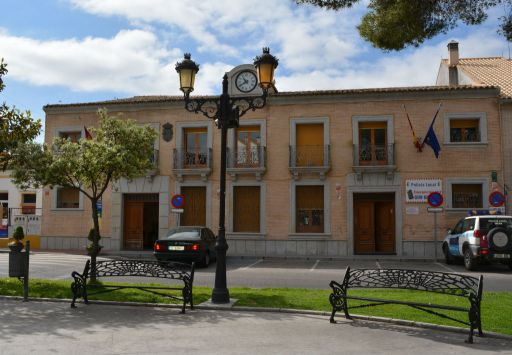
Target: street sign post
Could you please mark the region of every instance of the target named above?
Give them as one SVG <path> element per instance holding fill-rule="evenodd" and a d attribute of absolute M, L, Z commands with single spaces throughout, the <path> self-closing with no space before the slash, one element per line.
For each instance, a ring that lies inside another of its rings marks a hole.
<path fill-rule="evenodd" d="M 434 246 L 435 258 L 435 262 L 437 262 L 437 251 L 438 247 L 437 238 L 437 214 L 443 211 L 443 208 L 439 206 L 441 206 L 444 200 L 443 195 L 438 192 L 431 192 L 427 198 L 427 202 L 430 207 L 426 209 L 429 212 L 434 213 Z"/>

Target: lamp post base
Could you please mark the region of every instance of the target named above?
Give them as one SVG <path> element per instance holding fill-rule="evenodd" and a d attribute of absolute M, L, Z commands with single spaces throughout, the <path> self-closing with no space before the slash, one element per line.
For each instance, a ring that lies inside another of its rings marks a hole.
<path fill-rule="evenodd" d="M 212 297 L 211 299 L 212 303 L 217 304 L 226 304 L 230 303 L 230 299 L 229 290 L 226 288 L 214 288 L 212 292 Z"/>

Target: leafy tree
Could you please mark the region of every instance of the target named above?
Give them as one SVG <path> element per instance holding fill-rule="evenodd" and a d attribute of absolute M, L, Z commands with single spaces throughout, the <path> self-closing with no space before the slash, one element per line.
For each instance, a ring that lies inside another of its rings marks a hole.
<path fill-rule="evenodd" d="M 386 50 L 401 50 L 408 46 L 418 46 L 426 40 L 453 29 L 460 23 L 468 25 L 477 25 L 486 20 L 488 10 L 499 5 L 507 6 L 508 10 L 512 4 L 512 0 L 370 0 L 368 6 L 369 11 L 364 15 L 361 23 L 358 27 L 360 35 L 376 47 Z M 335 11 L 350 7 L 362 0 L 294 0 L 298 4 L 309 4 Z M 509 10 L 507 14 L 500 18 L 501 22 L 499 31 L 509 42 L 512 38 L 512 14 Z"/>
<path fill-rule="evenodd" d="M 41 129 L 41 121 L 32 119 L 30 111 L 22 112 L 15 107 L 9 107 L 5 102 L 0 105 L 0 170 L 5 171 L 11 158 L 11 153 L 19 143 L 31 141 L 38 135 Z M 7 66 L 2 57 L 0 61 L 0 93 L 5 87 L 2 77 L 8 73 Z"/>
<path fill-rule="evenodd" d="M 20 188 L 49 186 L 50 188 L 57 186 L 72 188 L 78 190 L 90 200 L 92 208 L 92 217 L 94 225 L 94 235 L 91 248 L 91 261 L 92 275 L 95 274 L 97 256 L 100 248 L 99 244 L 100 234 L 98 217 L 97 202 L 111 183 L 121 178 L 131 179 L 145 175 L 153 166 L 151 159 L 153 152 L 153 145 L 157 135 L 154 129 L 148 126 L 139 126 L 134 121 L 121 119 L 109 116 L 106 110 L 102 109 L 98 111 L 99 121 L 99 127 L 90 129 L 93 137 L 89 139 L 83 138 L 76 142 L 66 139 L 56 137 L 51 145 L 32 143 L 20 144 L 14 152 L 11 166 L 13 180 Z"/>

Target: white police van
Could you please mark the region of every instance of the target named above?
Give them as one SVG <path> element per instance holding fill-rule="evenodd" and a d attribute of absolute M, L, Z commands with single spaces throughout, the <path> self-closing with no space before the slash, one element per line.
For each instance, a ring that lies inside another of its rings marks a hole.
<path fill-rule="evenodd" d="M 482 262 L 500 262 L 508 265 L 512 271 L 512 216 L 498 215 L 478 215 L 466 217 L 460 220 L 453 229 L 448 231 L 448 235 L 444 239 L 442 247 L 446 263 L 451 265 L 455 258 L 463 258 L 466 270 L 473 270 Z"/>

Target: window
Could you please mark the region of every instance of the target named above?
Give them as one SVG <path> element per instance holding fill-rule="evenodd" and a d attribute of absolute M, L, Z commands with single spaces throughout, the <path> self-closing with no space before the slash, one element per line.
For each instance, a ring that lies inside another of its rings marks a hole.
<path fill-rule="evenodd" d="M 483 208 L 483 201 L 482 184 L 469 184 L 461 183 L 459 184 L 455 183 L 451 185 L 452 199 L 452 208 Z"/>
<path fill-rule="evenodd" d="M 233 232 L 241 232 L 260 233 L 260 186 L 234 186 L 233 189 L 234 202 L 233 207 Z"/>
<path fill-rule="evenodd" d="M 63 131 L 59 132 L 59 137 L 65 139 L 69 139 L 70 141 L 75 143 L 78 142 L 81 137 L 81 131 Z"/>
<path fill-rule="evenodd" d="M 242 126 L 236 129 L 236 167 L 256 167 L 260 165 L 260 147 L 261 143 L 260 126 Z"/>
<path fill-rule="evenodd" d="M 296 233 L 324 233 L 324 185 L 302 185 L 300 186 L 296 186 Z"/>
<path fill-rule="evenodd" d="M 22 194 L 22 206 L 21 204 L 22 210 L 22 214 L 35 214 L 36 202 L 36 194 L 34 193 L 26 193 Z"/>
<path fill-rule="evenodd" d="M 65 187 L 56 187 L 56 208 L 73 208 L 78 209 L 80 205 L 80 195 L 78 190 L 73 188 Z"/>
<path fill-rule="evenodd" d="M 386 164 L 387 162 L 386 130 L 387 122 L 359 122 L 359 161 L 361 165 L 365 165 Z"/>
<path fill-rule="evenodd" d="M 451 119 L 450 122 L 450 142 L 480 142 L 479 119 Z"/>
<path fill-rule="evenodd" d="M 444 144 L 472 144 L 487 143 L 487 119 L 485 113 L 446 113 L 444 119 Z"/>
<path fill-rule="evenodd" d="M 207 127 L 200 127 L 196 128 L 185 128 L 184 131 L 185 155 L 185 166 L 189 167 L 206 166 L 208 161 L 207 131 Z"/>

